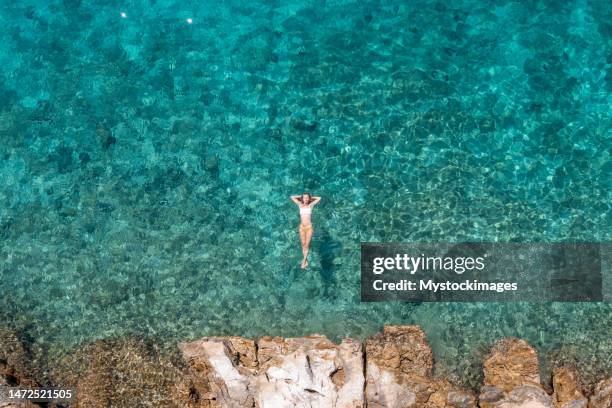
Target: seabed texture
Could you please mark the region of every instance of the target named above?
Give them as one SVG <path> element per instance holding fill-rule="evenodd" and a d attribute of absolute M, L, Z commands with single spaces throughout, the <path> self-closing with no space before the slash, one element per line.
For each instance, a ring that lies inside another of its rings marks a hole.
<path fill-rule="evenodd" d="M 28 339 L 34 355 L 53 357 L 85 341 L 122 336 L 144 336 L 170 342 L 207 335 L 303 335 L 315 332 L 337 339 L 344 336 L 362 338 L 380 329 L 384 323 L 421 324 L 445 371 L 462 378 L 478 376 L 479 352 L 498 338 L 515 335 L 532 343 L 549 362 L 552 350 L 592 371 L 612 369 L 611 303 L 575 304 L 359 304 L 359 243 L 363 241 L 475 241 L 520 242 L 611 241 L 611 174 L 612 7 L 608 1 L 201 1 L 1 0 L 0 4 L 0 321 Z M 309 270 L 299 270 L 298 214 L 288 197 L 305 189 L 324 197 L 314 212 L 315 233 Z"/>

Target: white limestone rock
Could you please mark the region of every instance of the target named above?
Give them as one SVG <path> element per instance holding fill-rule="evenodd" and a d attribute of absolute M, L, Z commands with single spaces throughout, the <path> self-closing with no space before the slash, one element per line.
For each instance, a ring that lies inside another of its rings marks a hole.
<path fill-rule="evenodd" d="M 246 407 L 269 408 L 364 408 L 364 395 L 363 355 L 360 342 L 346 339 L 338 346 L 323 336 L 314 335 L 307 337 L 299 338 L 263 337 L 257 343 L 238 337 L 205 338 L 194 342 L 178 344 L 193 374 L 208 386 L 201 392 L 200 399 L 208 401 L 211 406 L 238 408 Z"/>
<path fill-rule="evenodd" d="M 260 359 L 260 368 L 257 385 L 258 389 L 256 400 L 260 408 L 306 407 L 321 408 L 360 408 L 364 406 L 363 397 L 364 382 L 361 343 L 353 340 L 345 340 L 338 346 L 323 336 L 314 335 L 308 337 L 288 339 L 265 337 L 258 341 L 258 348 Z"/>

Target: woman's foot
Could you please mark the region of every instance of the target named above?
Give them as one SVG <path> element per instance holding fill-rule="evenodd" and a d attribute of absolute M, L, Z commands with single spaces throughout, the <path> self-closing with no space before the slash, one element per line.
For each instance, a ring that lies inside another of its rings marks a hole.
<path fill-rule="evenodd" d="M 304 269 L 308 266 L 308 262 L 307 259 L 303 259 L 302 263 L 301 264 L 301 268 Z"/>

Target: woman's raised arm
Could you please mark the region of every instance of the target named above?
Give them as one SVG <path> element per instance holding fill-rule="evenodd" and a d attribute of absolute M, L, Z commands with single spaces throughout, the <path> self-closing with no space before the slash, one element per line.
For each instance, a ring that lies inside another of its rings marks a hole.
<path fill-rule="evenodd" d="M 302 204 L 301 203 L 300 198 L 302 197 L 299 195 L 291 195 L 290 197 L 293 202 L 298 205 Z"/>
<path fill-rule="evenodd" d="M 321 199 L 321 197 L 319 196 L 313 196 L 312 199 L 314 199 L 310 202 L 310 206 L 312 207 L 319 203 Z"/>

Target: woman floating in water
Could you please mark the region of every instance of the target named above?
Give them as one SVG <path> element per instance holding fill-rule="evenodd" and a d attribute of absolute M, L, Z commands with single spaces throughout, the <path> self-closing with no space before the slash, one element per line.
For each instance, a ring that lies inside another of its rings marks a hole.
<path fill-rule="evenodd" d="M 303 269 L 308 266 L 308 262 L 307 258 L 311 240 L 313 233 L 313 229 L 311 221 L 311 215 L 313 207 L 321 201 L 321 197 L 315 197 L 306 192 L 301 195 L 294 195 L 290 197 L 292 201 L 299 206 L 300 217 L 301 221 L 299 227 L 299 233 L 302 246 L 303 259 L 300 267 Z"/>

